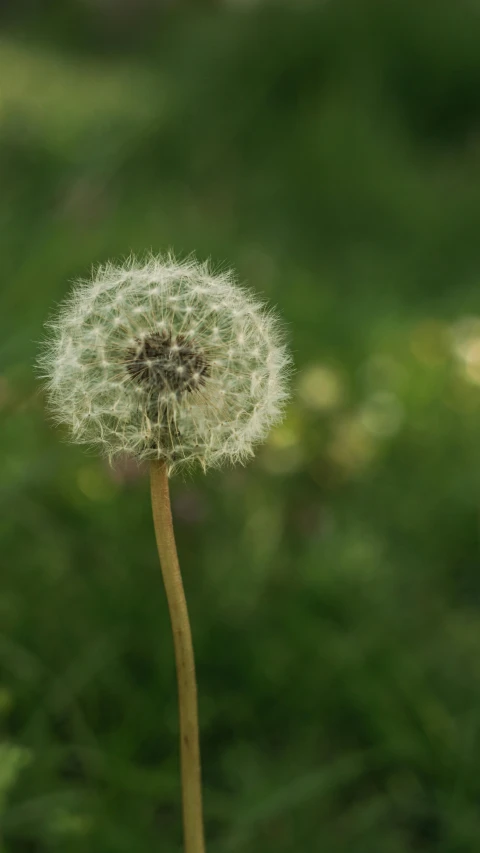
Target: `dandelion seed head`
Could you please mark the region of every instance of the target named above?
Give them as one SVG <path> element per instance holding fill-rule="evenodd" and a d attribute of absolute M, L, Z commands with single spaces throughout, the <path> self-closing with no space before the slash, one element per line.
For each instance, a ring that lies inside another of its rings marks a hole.
<path fill-rule="evenodd" d="M 140 262 L 133 258 L 121 267 L 109 263 L 97 269 L 90 280 L 77 282 L 49 326 L 50 332 L 39 361 L 55 420 L 69 426 L 72 440 L 95 447 L 111 459 L 119 454 L 130 454 L 139 459 L 165 459 L 170 471 L 197 463 L 204 469 L 227 462 L 244 462 L 281 417 L 286 400 L 290 360 L 278 320 L 249 292 L 237 284 L 231 272 L 213 273 L 209 267 L 192 259 L 180 262 L 170 255 Z"/>

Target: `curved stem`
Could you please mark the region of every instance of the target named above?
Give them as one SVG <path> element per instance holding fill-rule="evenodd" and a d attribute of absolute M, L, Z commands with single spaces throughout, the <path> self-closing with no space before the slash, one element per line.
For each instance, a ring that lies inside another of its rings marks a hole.
<path fill-rule="evenodd" d="M 179 706 L 181 767 L 185 853 L 205 853 L 204 841 L 200 758 L 196 680 L 193 648 L 188 613 L 175 542 L 170 503 L 167 468 L 163 461 L 154 461 L 151 465 L 151 493 L 153 517 L 157 544 L 172 626 L 177 673 Z"/>

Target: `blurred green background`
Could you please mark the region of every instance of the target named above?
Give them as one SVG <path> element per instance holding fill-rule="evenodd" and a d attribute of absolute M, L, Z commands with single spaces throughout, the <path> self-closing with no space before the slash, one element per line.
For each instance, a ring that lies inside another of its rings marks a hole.
<path fill-rule="evenodd" d="M 155 551 L 146 478 L 130 464 L 112 470 L 50 427 L 33 367 L 44 321 L 76 276 L 88 275 L 91 264 L 137 251 L 173 249 L 229 265 L 279 309 L 287 324 L 297 372 L 288 416 L 248 467 L 173 481 L 174 513 L 197 654 L 209 853 L 408 853 L 473 853 L 480 850 L 480 4 L 475 0 L 332 0 L 328 2 L 174 3 L 92 0 L 4 3 L 0 10 L 0 458 L 0 726 L 0 849 L 9 853 L 173 853 L 181 849 L 175 672 L 169 622 Z"/>

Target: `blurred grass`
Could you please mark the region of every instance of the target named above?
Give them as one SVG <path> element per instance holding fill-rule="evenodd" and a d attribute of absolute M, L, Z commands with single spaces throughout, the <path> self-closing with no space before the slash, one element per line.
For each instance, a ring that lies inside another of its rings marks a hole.
<path fill-rule="evenodd" d="M 286 420 L 248 468 L 173 483 L 175 513 L 198 658 L 208 837 L 212 851 L 367 853 L 475 853 L 479 848 L 480 577 L 478 556 L 480 473 L 480 146 L 480 16 L 477 2 L 337 2 L 154 11 L 143 8 L 124 18 L 112 8 L 69 2 L 59 10 L 7 9 L 0 44 L 0 247 L 3 285 L 0 295 L 0 421 L 1 479 L 0 716 L 5 737 L 0 750 L 1 845 L 9 853 L 180 850 L 180 825 L 175 682 L 169 624 L 156 561 L 145 477 L 130 468 L 114 471 L 65 442 L 48 424 L 32 367 L 44 320 L 74 278 L 109 257 L 170 247 L 231 264 L 286 317 L 296 362 L 295 395 Z"/>

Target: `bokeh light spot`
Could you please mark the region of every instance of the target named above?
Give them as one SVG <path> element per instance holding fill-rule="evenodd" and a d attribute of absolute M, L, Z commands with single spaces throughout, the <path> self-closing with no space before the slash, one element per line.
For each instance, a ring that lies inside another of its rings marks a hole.
<path fill-rule="evenodd" d="M 305 369 L 299 377 L 298 386 L 298 394 L 305 406 L 313 410 L 326 411 L 336 408 L 343 402 L 345 395 L 345 390 L 339 374 L 331 368 L 318 364 L 313 364 Z"/>
<path fill-rule="evenodd" d="M 96 501 L 105 501 L 111 499 L 116 490 L 113 481 L 106 478 L 105 473 L 97 466 L 82 467 L 78 472 L 77 477 L 77 483 L 80 490 L 89 500 Z"/>
<path fill-rule="evenodd" d="M 410 341 L 410 349 L 416 360 L 427 366 L 434 367 L 442 364 L 448 358 L 448 328 L 442 323 L 433 319 L 428 319 L 417 325 L 413 330 Z"/>
<path fill-rule="evenodd" d="M 360 420 L 365 429 L 374 436 L 380 438 L 387 438 L 397 433 L 400 428 L 404 418 L 404 412 L 403 407 L 395 394 L 386 391 L 374 394 L 363 406 L 360 413 Z"/>

